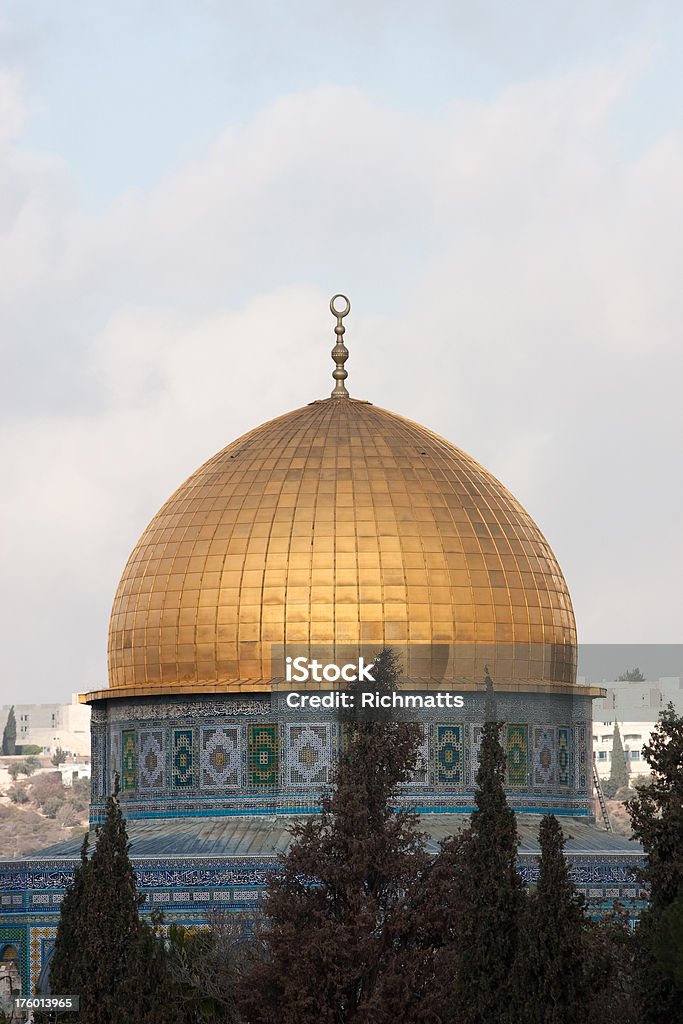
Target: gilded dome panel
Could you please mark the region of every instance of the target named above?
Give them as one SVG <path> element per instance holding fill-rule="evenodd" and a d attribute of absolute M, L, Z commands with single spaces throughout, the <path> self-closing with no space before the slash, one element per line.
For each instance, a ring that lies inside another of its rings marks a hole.
<path fill-rule="evenodd" d="M 230 444 L 196 471 L 170 498 L 145 530 L 127 563 L 114 600 L 109 631 L 109 676 L 112 689 L 141 693 L 269 688 L 272 676 L 271 645 L 387 644 L 415 646 L 411 677 L 428 681 L 434 677 L 424 651 L 432 644 L 455 645 L 460 652 L 478 650 L 484 660 L 497 657 L 496 672 L 510 681 L 572 684 L 575 673 L 575 626 L 570 598 L 561 570 L 544 536 L 514 497 L 489 473 L 458 448 L 420 426 L 368 403 L 339 398 L 316 402 L 263 425 Z M 449 669 L 452 680 L 481 677 L 479 661 L 470 665 L 464 660 Z"/>

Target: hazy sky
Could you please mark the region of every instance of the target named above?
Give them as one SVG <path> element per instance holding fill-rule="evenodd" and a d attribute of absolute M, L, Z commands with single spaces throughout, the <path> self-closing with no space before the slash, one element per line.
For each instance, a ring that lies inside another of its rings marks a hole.
<path fill-rule="evenodd" d="M 328 296 L 344 290 L 354 303 L 348 329 L 350 392 L 426 424 L 475 456 L 512 490 L 544 530 L 567 575 L 583 642 L 681 642 L 683 548 L 681 467 L 683 351 L 683 6 L 677 2 L 442 2 L 289 0 L 285 2 L 7 0 L 0 4 L 0 328 L 2 337 L 1 702 L 56 699 L 106 683 L 106 630 L 110 604 L 128 553 L 152 515 L 188 473 L 230 440 L 266 419 L 329 393 L 333 336 Z"/>

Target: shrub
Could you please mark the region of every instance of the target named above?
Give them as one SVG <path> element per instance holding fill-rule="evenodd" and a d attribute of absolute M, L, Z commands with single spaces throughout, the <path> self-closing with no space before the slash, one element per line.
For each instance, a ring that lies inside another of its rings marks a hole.
<path fill-rule="evenodd" d="M 57 798 L 63 801 L 66 796 L 65 790 L 59 773 L 51 773 L 38 776 L 30 785 L 29 789 L 31 798 L 41 807 L 44 807 L 45 802 L 51 798 Z"/>
<path fill-rule="evenodd" d="M 77 822 L 78 815 L 73 805 L 69 802 L 64 802 L 57 810 L 55 816 L 58 823 L 63 829 L 71 826 Z"/>
<path fill-rule="evenodd" d="M 90 779 L 78 779 L 73 782 L 68 797 L 69 802 L 78 813 L 84 812 L 89 807 L 91 788 Z"/>
<path fill-rule="evenodd" d="M 32 755 L 37 755 L 42 753 L 42 747 L 35 744 L 16 745 L 16 753 L 23 756 Z"/>
<path fill-rule="evenodd" d="M 18 804 L 23 804 L 29 802 L 29 797 L 24 785 L 15 785 L 10 791 L 9 794 L 11 801 Z"/>
<path fill-rule="evenodd" d="M 31 756 L 26 759 L 20 767 L 20 772 L 25 775 L 28 776 L 32 775 L 40 766 L 40 762 L 35 757 Z"/>
<path fill-rule="evenodd" d="M 42 806 L 43 812 L 48 818 L 55 818 L 58 812 L 62 807 L 66 801 L 55 796 L 52 796 L 47 798 Z"/>
<path fill-rule="evenodd" d="M 618 785 L 616 781 L 610 778 L 609 779 L 601 780 L 601 784 L 604 796 L 609 799 L 613 799 L 616 795 L 618 789 Z"/>

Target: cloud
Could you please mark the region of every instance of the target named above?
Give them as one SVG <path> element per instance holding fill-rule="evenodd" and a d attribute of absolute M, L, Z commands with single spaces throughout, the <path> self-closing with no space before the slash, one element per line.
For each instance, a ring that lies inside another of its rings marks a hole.
<path fill-rule="evenodd" d="M 77 182 L 60 162 L 21 149 L 21 98 L 13 85 L 0 106 L 0 181 L 5 183 L 0 236 L 0 296 L 11 331 L 7 346 L 12 381 L 5 405 L 3 525 L 5 680 L 35 697 L 102 685 L 108 606 L 129 550 L 159 505 L 193 469 L 230 440 L 267 418 L 326 394 L 331 387 L 329 294 L 348 290 L 354 306 L 347 333 L 351 392 L 425 423 L 466 449 L 499 476 L 538 520 L 566 570 L 584 642 L 676 640 L 681 487 L 672 470 L 680 428 L 678 333 L 683 311 L 675 270 L 680 266 L 682 140 L 673 132 L 639 154 L 623 155 L 611 129 L 611 112 L 638 80 L 628 60 L 611 66 L 508 88 L 488 102 L 457 102 L 432 117 L 388 108 L 356 89 L 328 86 L 279 98 L 243 127 L 229 126 L 202 155 L 172 171 L 151 190 L 127 193 L 95 212 L 83 208 Z"/>

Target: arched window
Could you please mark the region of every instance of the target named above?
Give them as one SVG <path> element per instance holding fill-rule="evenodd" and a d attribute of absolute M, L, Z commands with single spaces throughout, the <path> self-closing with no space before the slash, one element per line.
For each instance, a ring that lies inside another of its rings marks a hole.
<path fill-rule="evenodd" d="M 0 1010 L 10 1018 L 14 1007 L 14 999 L 21 994 L 21 981 L 18 952 L 15 946 L 10 943 L 0 946 Z"/>

